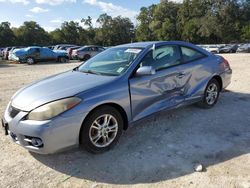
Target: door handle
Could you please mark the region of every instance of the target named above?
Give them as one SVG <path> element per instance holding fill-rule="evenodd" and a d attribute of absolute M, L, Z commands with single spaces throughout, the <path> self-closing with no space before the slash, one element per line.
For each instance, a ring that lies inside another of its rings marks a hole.
<path fill-rule="evenodd" d="M 179 73 L 176 77 L 180 79 L 184 77 L 186 74 L 184 73 Z"/>

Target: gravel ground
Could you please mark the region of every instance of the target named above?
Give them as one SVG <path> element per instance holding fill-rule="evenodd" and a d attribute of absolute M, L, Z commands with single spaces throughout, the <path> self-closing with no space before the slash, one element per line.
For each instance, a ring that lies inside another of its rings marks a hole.
<path fill-rule="evenodd" d="M 139 122 L 124 133 L 116 147 L 107 153 L 96 155 L 90 154 L 77 148 L 65 152 L 52 155 L 40 155 L 31 153 L 14 143 L 0 130 L 0 187 L 117 187 L 125 187 L 130 186 L 139 187 L 237 187 L 250 188 L 250 54 L 230 54 L 224 56 L 228 59 L 233 70 L 232 84 L 221 95 L 219 102 L 213 109 L 205 110 L 192 106 L 184 107 L 173 111 L 163 112 Z M 7 104 L 14 92 L 21 87 L 37 79 L 73 68 L 78 63 L 60 64 L 38 64 L 33 66 L 14 64 L 0 64 L 0 114 L 2 115 Z M 194 172 L 194 166 L 201 163 L 205 168 L 204 172 Z"/>

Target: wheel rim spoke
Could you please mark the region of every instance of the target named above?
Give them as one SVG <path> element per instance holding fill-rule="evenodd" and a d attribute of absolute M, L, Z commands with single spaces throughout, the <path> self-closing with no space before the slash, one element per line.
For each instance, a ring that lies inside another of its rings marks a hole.
<path fill-rule="evenodd" d="M 213 83 L 209 85 L 206 92 L 207 93 L 206 96 L 206 100 L 209 105 L 213 105 L 211 104 L 215 103 L 216 100 L 218 96 L 218 90 L 216 84 Z"/>
<path fill-rule="evenodd" d="M 89 130 L 89 136 L 91 141 L 94 146 L 99 147 L 105 147 L 111 144 L 115 138 L 117 134 L 118 130 L 118 123 L 114 116 L 113 116 L 109 114 L 104 114 L 95 119 L 92 124 Z"/>
<path fill-rule="evenodd" d="M 92 139 L 95 144 L 101 137 L 101 135 L 97 134 L 99 135 L 97 135 Z"/>
<path fill-rule="evenodd" d="M 104 120 L 104 125 L 109 125 L 110 121 L 112 117 L 109 115 L 105 115 Z"/>

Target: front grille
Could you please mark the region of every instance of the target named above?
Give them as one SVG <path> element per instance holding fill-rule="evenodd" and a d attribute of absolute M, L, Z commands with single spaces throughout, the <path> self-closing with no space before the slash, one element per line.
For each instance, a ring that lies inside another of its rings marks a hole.
<path fill-rule="evenodd" d="M 10 105 L 8 110 L 9 112 L 10 117 L 13 118 L 20 112 L 20 110 L 15 108 L 14 107 Z"/>

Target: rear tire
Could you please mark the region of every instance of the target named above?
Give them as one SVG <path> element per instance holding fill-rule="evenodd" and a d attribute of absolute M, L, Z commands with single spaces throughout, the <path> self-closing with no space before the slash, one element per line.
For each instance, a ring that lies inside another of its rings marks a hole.
<path fill-rule="evenodd" d="M 35 62 L 34 58 L 30 57 L 29 56 L 26 60 L 27 64 L 30 65 L 35 64 Z"/>
<path fill-rule="evenodd" d="M 80 142 L 83 147 L 88 151 L 92 153 L 101 153 L 107 151 L 113 147 L 118 141 L 122 133 L 123 127 L 123 118 L 119 111 L 114 108 L 110 106 L 103 106 L 95 110 L 87 117 L 82 126 L 80 134 Z"/>
<path fill-rule="evenodd" d="M 85 61 L 86 61 L 92 57 L 88 54 L 86 54 L 83 59 Z"/>
<path fill-rule="evenodd" d="M 213 107 L 217 102 L 220 94 L 220 86 L 217 80 L 213 78 L 214 79 L 211 79 L 208 83 L 204 92 L 204 95 L 202 101 L 198 103 L 198 106 L 202 108 L 208 109 Z"/>
<path fill-rule="evenodd" d="M 59 57 L 59 60 L 58 61 L 62 63 L 67 63 L 68 62 L 66 57 Z"/>

